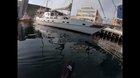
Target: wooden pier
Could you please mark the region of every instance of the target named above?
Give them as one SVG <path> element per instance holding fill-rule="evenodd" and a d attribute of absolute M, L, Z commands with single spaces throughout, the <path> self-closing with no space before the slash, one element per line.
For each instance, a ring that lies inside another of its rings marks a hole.
<path fill-rule="evenodd" d="M 38 23 L 38 25 L 42 25 L 47 26 L 59 28 L 72 31 L 80 32 L 85 34 L 92 35 L 97 32 L 103 29 L 104 28 L 98 28 L 87 26 L 76 25 L 70 24 L 54 23 L 48 23 L 42 24 L 44 23 Z M 34 23 L 34 25 L 37 25 L 37 23 Z"/>

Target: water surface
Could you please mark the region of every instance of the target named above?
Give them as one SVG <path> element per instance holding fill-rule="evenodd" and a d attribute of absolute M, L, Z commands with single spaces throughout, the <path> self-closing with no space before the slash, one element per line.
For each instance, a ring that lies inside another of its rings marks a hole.
<path fill-rule="evenodd" d="M 19 24 L 18 29 L 18 78 L 60 78 L 63 65 L 65 61 L 70 60 L 74 61 L 75 64 L 74 69 L 72 74 L 72 78 L 122 78 L 122 71 L 120 67 L 116 61 L 112 59 L 110 55 L 105 54 L 104 50 L 103 50 L 96 46 L 97 45 L 92 42 L 92 37 L 88 35 L 83 34 L 64 30 L 45 26 L 40 27 L 41 31 L 36 31 L 37 25 L 35 29 L 33 26 L 29 26 L 28 24 Z"/>

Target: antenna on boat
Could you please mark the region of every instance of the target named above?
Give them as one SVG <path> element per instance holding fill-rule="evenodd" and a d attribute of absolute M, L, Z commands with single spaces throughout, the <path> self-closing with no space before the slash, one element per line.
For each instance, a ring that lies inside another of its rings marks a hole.
<path fill-rule="evenodd" d="M 51 0 L 47 0 L 45 10 L 47 10 L 48 6 L 48 2 Z"/>
<path fill-rule="evenodd" d="M 69 17 L 71 14 L 72 8 L 73 0 L 71 0 L 70 6 L 70 10 Z"/>

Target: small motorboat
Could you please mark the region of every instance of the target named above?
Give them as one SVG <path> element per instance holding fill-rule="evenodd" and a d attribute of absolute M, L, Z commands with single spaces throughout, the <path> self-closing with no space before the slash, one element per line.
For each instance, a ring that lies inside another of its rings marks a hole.
<path fill-rule="evenodd" d="M 74 62 L 72 61 L 66 61 L 63 67 L 62 73 L 61 74 L 61 78 L 71 78 L 72 73 L 74 68 Z"/>

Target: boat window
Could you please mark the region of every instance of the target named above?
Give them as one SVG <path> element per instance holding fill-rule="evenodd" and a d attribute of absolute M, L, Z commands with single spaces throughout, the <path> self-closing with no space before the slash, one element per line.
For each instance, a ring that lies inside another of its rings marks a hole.
<path fill-rule="evenodd" d="M 54 18 L 57 19 L 57 17 Z"/>
<path fill-rule="evenodd" d="M 54 16 L 54 13 L 51 13 L 51 16 Z"/>
<path fill-rule="evenodd" d="M 65 18 L 68 19 L 68 17 Z"/>

